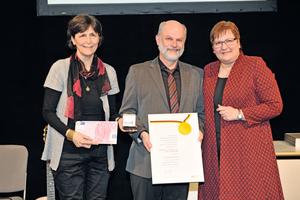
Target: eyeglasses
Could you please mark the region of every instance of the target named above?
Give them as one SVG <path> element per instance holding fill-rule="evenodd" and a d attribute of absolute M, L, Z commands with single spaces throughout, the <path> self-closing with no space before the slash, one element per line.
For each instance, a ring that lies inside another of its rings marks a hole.
<path fill-rule="evenodd" d="M 232 45 L 237 38 L 231 38 L 227 39 L 224 41 L 220 41 L 212 44 L 215 46 L 213 47 L 220 48 L 223 44 L 224 43 L 228 46 Z"/>

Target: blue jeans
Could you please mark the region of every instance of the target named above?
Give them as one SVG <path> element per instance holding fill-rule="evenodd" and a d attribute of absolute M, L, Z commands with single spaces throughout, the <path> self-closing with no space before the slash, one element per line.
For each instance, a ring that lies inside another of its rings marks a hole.
<path fill-rule="evenodd" d="M 59 194 L 61 200 L 94 200 L 92 199 L 102 200 L 106 199 L 108 182 L 110 175 L 108 168 L 107 157 L 107 145 L 98 145 L 95 149 L 95 147 L 85 153 L 69 153 L 63 152 L 60 161 L 57 171 L 53 171 L 54 181 Z"/>

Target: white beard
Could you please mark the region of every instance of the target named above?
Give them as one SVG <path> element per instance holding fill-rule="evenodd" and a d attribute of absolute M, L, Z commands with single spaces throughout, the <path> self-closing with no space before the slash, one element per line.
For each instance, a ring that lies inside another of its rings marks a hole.
<path fill-rule="evenodd" d="M 179 47 L 175 48 L 167 47 L 168 48 L 162 47 L 164 46 L 160 43 L 158 47 L 158 48 L 161 53 L 166 59 L 167 60 L 171 62 L 173 62 L 179 59 L 183 53 L 184 51 L 184 47 L 183 49 L 177 48 Z M 177 54 L 171 54 L 167 51 L 171 49 L 178 49 L 178 50 Z"/>

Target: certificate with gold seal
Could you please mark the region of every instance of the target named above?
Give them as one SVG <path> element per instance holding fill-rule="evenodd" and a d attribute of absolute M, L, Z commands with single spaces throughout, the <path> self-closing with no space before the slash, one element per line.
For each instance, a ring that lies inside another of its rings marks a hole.
<path fill-rule="evenodd" d="M 204 182 L 201 147 L 200 141 L 198 141 L 199 133 L 198 117 L 196 113 L 177 113 L 175 114 L 149 114 L 148 117 L 150 141 L 151 141 L 152 145 L 150 156 L 151 156 L 152 184 L 174 183 L 195 182 Z"/>

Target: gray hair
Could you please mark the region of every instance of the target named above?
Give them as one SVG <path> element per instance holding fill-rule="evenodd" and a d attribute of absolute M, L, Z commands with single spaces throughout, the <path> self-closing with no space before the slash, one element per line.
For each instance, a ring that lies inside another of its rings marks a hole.
<path fill-rule="evenodd" d="M 166 25 L 166 21 L 164 21 L 160 23 L 157 35 L 160 36 L 161 36 L 161 34 L 163 30 L 165 25 Z M 184 28 L 185 36 L 186 38 L 187 36 L 187 29 L 185 25 L 180 23 L 183 27 Z"/>

